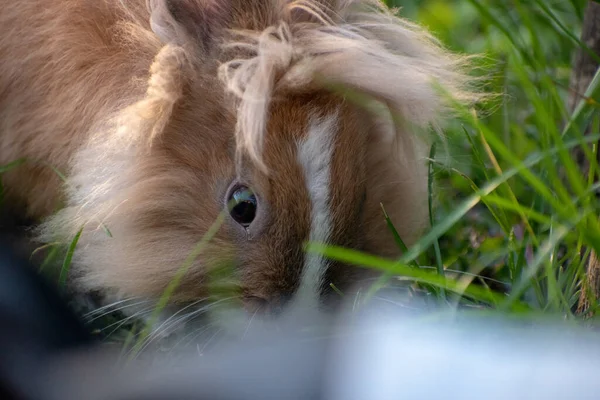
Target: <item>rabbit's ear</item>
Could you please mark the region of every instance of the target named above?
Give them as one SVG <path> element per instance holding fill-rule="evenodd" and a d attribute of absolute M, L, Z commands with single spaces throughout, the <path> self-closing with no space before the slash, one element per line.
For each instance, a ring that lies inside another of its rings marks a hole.
<path fill-rule="evenodd" d="M 204 50 L 209 50 L 217 30 L 225 25 L 225 20 L 229 14 L 229 2 L 225 0 L 147 0 L 147 4 L 151 14 L 150 21 L 152 30 L 164 44 L 189 45 L 199 46 Z"/>

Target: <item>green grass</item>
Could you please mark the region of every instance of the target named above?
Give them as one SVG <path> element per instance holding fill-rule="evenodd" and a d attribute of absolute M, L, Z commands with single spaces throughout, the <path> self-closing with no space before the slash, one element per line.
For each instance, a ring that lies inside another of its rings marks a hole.
<path fill-rule="evenodd" d="M 598 102 L 592 101 L 582 102 L 573 114 L 566 108 L 572 58 L 578 46 L 585 1 L 541 1 L 425 0 L 409 2 L 389 0 L 388 4 L 403 7 L 400 13 L 422 24 L 432 31 L 452 50 L 468 54 L 485 54 L 490 93 L 504 94 L 501 104 L 479 109 L 477 117 L 463 109 L 463 118 L 455 120 L 444 133 L 448 144 L 437 146 L 436 158 L 430 162 L 434 189 L 429 191 L 434 201 L 431 230 L 395 263 L 346 250 L 313 245 L 309 250 L 323 252 L 330 257 L 383 270 L 387 280 L 399 275 L 409 277 L 448 304 L 456 305 L 473 302 L 484 305 L 490 312 L 546 314 L 579 321 L 574 311 L 582 285 L 584 267 L 589 251 L 582 255 L 582 248 L 600 250 L 600 229 L 595 179 L 598 173 L 595 157 L 598 138 Z M 570 155 L 570 150 L 580 147 L 592 164 L 590 176 L 585 176 Z M 500 291 L 493 292 L 481 274 L 505 282 Z M 586 93 L 589 98 L 599 100 L 599 80 L 595 79 Z M 590 135 L 584 138 L 582 132 L 590 128 Z"/>

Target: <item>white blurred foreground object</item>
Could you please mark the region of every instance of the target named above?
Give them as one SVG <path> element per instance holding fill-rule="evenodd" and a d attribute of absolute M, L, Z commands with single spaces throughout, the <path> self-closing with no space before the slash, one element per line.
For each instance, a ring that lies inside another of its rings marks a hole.
<path fill-rule="evenodd" d="M 248 326 L 241 340 L 219 346 L 200 356 L 195 345 L 185 351 L 183 360 L 156 362 L 149 366 L 139 360 L 120 366 L 118 355 L 93 342 L 56 296 L 23 262 L 11 257 L 0 248 L 0 399 L 57 400 L 81 399 L 98 400 L 209 399 L 213 400 L 296 399 L 359 400 L 416 399 L 593 399 L 600 399 L 600 336 L 589 331 L 542 323 L 519 323 L 498 319 L 469 318 L 462 314 L 454 315 L 453 322 L 424 322 L 423 315 L 430 319 L 433 313 L 408 316 L 397 308 L 368 307 L 359 313 L 344 314 L 336 321 L 308 315 L 287 315 L 275 324 L 254 323 Z"/>
<path fill-rule="evenodd" d="M 396 323 L 372 323 L 368 334 L 354 334 L 333 344 L 332 366 L 324 398 L 339 400 L 378 399 L 519 399 L 600 399 L 600 339 L 580 332 L 542 325 L 537 327 L 512 326 L 507 323 L 474 320 L 454 325 L 412 323 L 400 320 Z"/>
<path fill-rule="evenodd" d="M 468 320 L 452 324 L 419 322 L 415 319 L 399 317 L 395 321 L 370 318 L 361 319 L 352 326 L 337 325 L 320 337 L 298 337 L 292 331 L 272 330 L 270 334 L 262 332 L 258 341 L 249 339 L 200 357 L 192 350 L 188 358 L 176 367 L 155 366 L 144 370 L 134 364 L 122 370 L 107 372 L 105 358 L 99 364 L 92 358 L 61 361 L 48 367 L 51 372 L 46 379 L 44 399 L 86 398 L 91 399 L 316 399 L 344 400 L 375 399 L 563 399 L 600 399 L 600 339 L 582 331 L 567 330 L 543 324 L 535 327 L 511 324 L 506 322 Z"/>

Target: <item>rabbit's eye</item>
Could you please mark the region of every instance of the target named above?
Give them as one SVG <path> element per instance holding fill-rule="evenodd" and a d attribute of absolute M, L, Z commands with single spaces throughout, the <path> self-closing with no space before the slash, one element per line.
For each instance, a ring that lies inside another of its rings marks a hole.
<path fill-rule="evenodd" d="M 231 192 L 228 199 L 229 211 L 232 218 L 239 224 L 244 227 L 247 227 L 251 224 L 255 217 L 257 209 L 257 200 L 251 189 L 245 186 L 240 186 Z"/>

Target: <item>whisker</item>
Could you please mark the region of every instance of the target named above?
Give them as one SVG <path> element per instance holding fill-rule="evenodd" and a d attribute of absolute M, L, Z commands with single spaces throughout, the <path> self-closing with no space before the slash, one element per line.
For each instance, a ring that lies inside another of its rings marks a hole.
<path fill-rule="evenodd" d="M 155 335 L 159 335 L 163 326 L 167 325 L 163 330 L 163 331 L 168 329 L 173 324 L 169 325 L 168 324 L 179 314 L 183 312 L 187 309 L 196 305 L 203 301 L 207 301 L 207 298 L 203 298 L 193 302 L 180 309 L 176 312 L 171 315 L 156 328 L 155 328 L 150 336 Z M 172 323 L 177 323 L 181 318 L 185 318 L 187 314 L 182 317 L 179 318 Z"/>
<path fill-rule="evenodd" d="M 129 321 L 144 315 L 147 314 L 153 310 L 153 307 L 149 307 L 147 308 L 139 311 L 121 320 L 115 322 L 101 329 L 101 331 L 104 331 L 110 328 L 115 325 L 117 325 L 117 327 L 112 330 L 107 336 L 109 337 L 113 334 L 125 324 Z"/>
<path fill-rule="evenodd" d="M 386 303 L 392 304 L 399 307 L 411 310 L 419 311 L 420 309 L 421 308 L 409 306 L 400 302 L 389 299 L 384 297 L 378 296 L 373 296 L 373 299 L 379 300 Z"/>
<path fill-rule="evenodd" d="M 151 301 L 147 300 L 143 300 L 132 304 L 126 304 L 120 307 L 114 308 L 109 308 L 113 306 L 111 305 L 113 304 L 109 305 L 108 310 L 107 310 L 105 305 L 104 308 L 105 312 L 100 313 L 102 314 L 97 315 L 92 318 L 86 318 L 86 322 L 90 323 L 98 319 L 110 314 L 114 312 L 122 311 L 128 308 L 133 307 L 140 305 L 149 303 Z"/>
<path fill-rule="evenodd" d="M 97 308 L 84 314 L 83 316 L 86 317 L 91 316 L 106 309 L 117 305 L 126 302 L 134 300 L 136 298 L 127 298 L 125 299 L 119 300 L 114 302 Z"/>
<path fill-rule="evenodd" d="M 182 344 L 185 340 L 191 336 L 192 336 L 191 339 L 186 342 L 182 347 L 184 348 L 186 347 L 194 341 L 197 337 L 213 328 L 215 324 L 213 323 L 207 323 L 204 327 L 198 330 L 195 330 L 187 334 L 181 339 L 173 346 L 175 348 Z"/>
<path fill-rule="evenodd" d="M 258 313 L 262 306 L 260 306 L 260 307 L 256 309 L 249 320 L 246 328 L 242 336 L 242 340 L 245 338 L 255 317 Z"/>
<path fill-rule="evenodd" d="M 360 289 L 359 289 L 354 296 L 354 299 L 352 307 L 352 312 L 355 312 L 359 304 L 360 299 L 362 295 L 362 293 Z"/>
<path fill-rule="evenodd" d="M 202 307 L 187 314 L 174 322 L 178 322 L 182 319 L 192 320 L 192 319 L 209 311 L 217 306 L 218 304 L 235 298 L 236 297 L 228 297 L 207 304 Z M 140 347 L 139 354 L 150 345 L 155 339 L 159 337 L 159 330 L 157 329 L 152 332 L 145 340 L 145 343 Z M 166 321 L 160 326 L 162 327 Z M 171 316 L 169 319 L 173 318 Z"/>
<path fill-rule="evenodd" d="M 198 355 L 201 356 L 202 356 L 202 354 L 206 349 L 208 346 L 214 339 L 217 335 L 223 331 L 223 330 L 224 329 L 220 328 L 209 338 L 207 342 L 205 342 L 202 348 L 203 349 L 198 350 Z"/>

